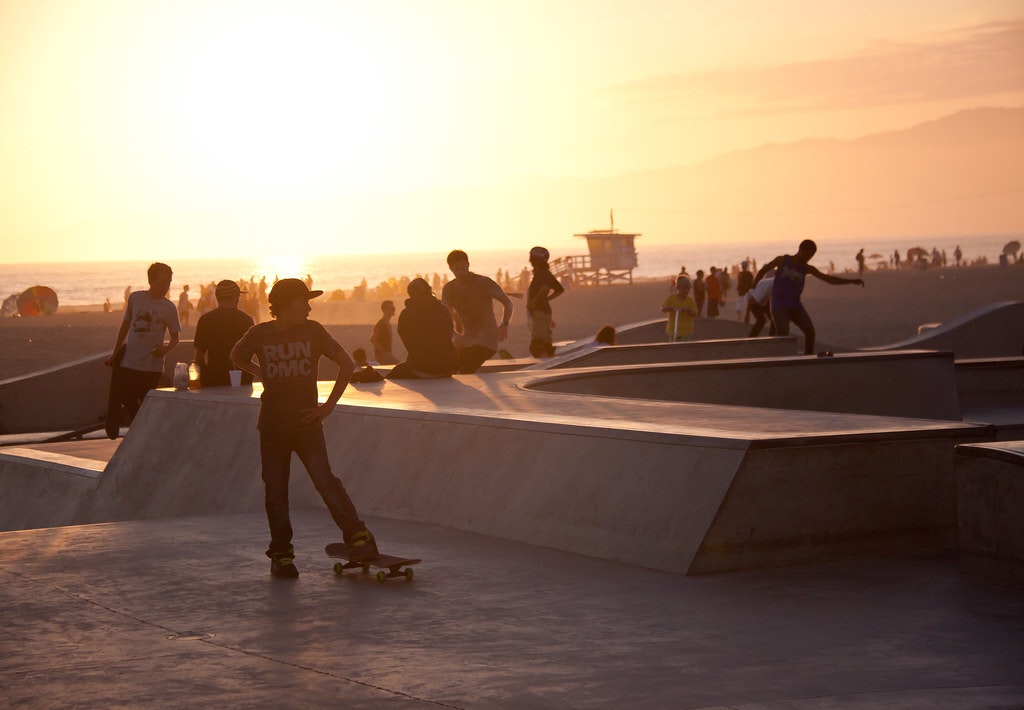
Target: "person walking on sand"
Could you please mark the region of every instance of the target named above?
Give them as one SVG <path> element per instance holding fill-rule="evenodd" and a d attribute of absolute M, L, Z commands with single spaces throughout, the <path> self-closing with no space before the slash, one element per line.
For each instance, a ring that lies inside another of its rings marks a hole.
<path fill-rule="evenodd" d="M 552 339 L 554 325 L 550 301 L 564 293 L 564 288 L 550 271 L 548 264 L 550 253 L 545 247 L 534 246 L 529 253 L 529 261 L 533 269 L 533 277 L 528 288 L 526 305 L 531 336 L 529 351 L 535 357 L 554 357 L 555 351 Z"/>
<path fill-rule="evenodd" d="M 392 353 L 393 336 L 391 322 L 396 312 L 394 301 L 386 300 L 381 303 L 382 318 L 375 325 L 370 337 L 370 342 L 373 349 L 376 362 L 381 365 L 394 365 L 399 361 Z"/>
<path fill-rule="evenodd" d="M 863 287 L 865 282 L 861 278 L 851 279 L 824 274 L 808 263 L 817 251 L 816 243 L 808 238 L 801 242 L 796 255 L 781 255 L 766 264 L 758 271 L 754 281 L 754 286 L 771 271 L 775 269 L 775 277 L 771 297 L 771 312 L 777 335 L 789 335 L 789 326 L 792 321 L 805 335 L 805 355 L 814 354 L 815 332 L 813 324 L 801 301 L 801 297 L 806 275 L 809 274 L 831 285 L 857 284 Z"/>
<path fill-rule="evenodd" d="M 117 381 L 120 398 L 129 422 L 134 419 L 148 391 L 156 388 L 164 371 L 164 355 L 172 350 L 180 341 L 180 326 L 175 306 L 167 297 L 173 274 L 171 267 L 157 261 L 148 268 L 147 275 L 150 286 L 147 291 L 132 292 L 128 298 L 123 318 L 116 337 L 111 357 L 107 362 L 116 370 L 112 375 Z M 108 436 L 114 431 L 112 438 L 116 438 L 116 425 L 120 424 L 120 406 L 116 411 L 108 412 Z M 164 342 L 165 333 L 169 335 L 169 342 Z"/>
<path fill-rule="evenodd" d="M 185 327 L 189 325 L 190 313 L 194 306 L 189 299 L 189 286 L 185 284 L 178 300 L 177 310 L 180 326 Z"/>
<path fill-rule="evenodd" d="M 716 267 L 712 266 L 710 272 L 705 281 L 706 287 L 706 316 L 713 319 L 719 315 L 719 308 L 722 294 L 721 289 L 721 281 L 718 275 L 718 271 Z"/>
<path fill-rule="evenodd" d="M 230 386 L 229 370 L 231 369 L 230 354 L 233 347 L 254 324 L 253 319 L 238 308 L 240 296 L 243 292 L 236 281 L 222 280 L 215 286 L 215 295 L 218 307 L 203 314 L 197 322 L 194 340 L 195 355 L 194 359 L 199 373 L 201 387 Z M 246 386 L 252 383 L 252 375 L 243 371 L 241 383 Z"/>
<path fill-rule="evenodd" d="M 230 357 L 235 366 L 261 379 L 263 386 L 258 422 L 262 475 L 265 486 L 265 506 L 270 532 L 270 544 L 265 554 L 271 559 L 271 576 L 295 579 L 299 573 L 295 565 L 288 497 L 291 458 L 293 451 L 302 463 L 351 551 L 353 561 L 371 559 L 378 554 L 374 537 L 360 518 L 352 501 L 339 478 L 332 473 L 324 436 L 322 422 L 333 410 L 349 383 L 355 367 L 350 356 L 319 322 L 307 319 L 311 311 L 309 301 L 324 293 L 319 290 L 311 291 L 300 279 L 286 278 L 276 282 L 268 296 L 272 320 L 252 326 L 232 350 Z M 326 357 L 339 365 L 339 371 L 334 385 L 324 404 L 318 404 L 317 374 L 320 357 Z"/>
<path fill-rule="evenodd" d="M 685 341 L 693 340 L 694 320 L 697 314 L 697 307 L 693 298 L 689 296 L 691 285 L 690 279 L 685 276 L 679 276 L 676 280 L 676 292 L 666 297 L 661 306 L 661 312 L 667 314 L 667 322 L 666 329 L 670 342 Z"/>
<path fill-rule="evenodd" d="M 693 296 L 697 309 L 697 317 L 701 316 L 703 312 L 706 295 L 706 285 L 704 277 L 704 271 L 697 269 L 696 276 L 692 283 Z"/>
<path fill-rule="evenodd" d="M 455 335 L 454 343 L 459 353 L 458 374 L 474 374 L 483 363 L 497 352 L 499 343 L 507 338 L 508 328 L 513 312 L 513 304 L 499 285 L 489 278 L 470 271 L 468 254 L 461 250 L 454 250 L 447 256 L 447 262 L 454 276 L 443 288 L 441 301 L 452 311 Z M 496 321 L 492 304 L 495 300 L 503 305 L 503 315 L 500 324 Z"/>

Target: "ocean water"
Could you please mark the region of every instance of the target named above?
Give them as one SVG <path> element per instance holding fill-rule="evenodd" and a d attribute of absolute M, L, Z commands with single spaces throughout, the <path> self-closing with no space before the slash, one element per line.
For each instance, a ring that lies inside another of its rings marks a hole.
<path fill-rule="evenodd" d="M 227 278 L 238 279 L 265 276 L 269 284 L 276 277 L 313 275 L 314 287 L 329 291 L 340 288 L 348 291 L 365 279 L 371 288 L 390 277 L 447 274 L 446 252 L 435 253 L 340 256 L 336 255 L 267 263 L 255 258 L 192 260 L 168 260 L 175 272 L 170 294 L 173 301 L 186 283 L 195 291 L 198 284 Z M 146 261 L 117 261 L 111 262 L 0 264 L 0 299 L 40 284 L 56 290 L 62 307 L 100 304 L 108 297 L 116 307 L 122 302 L 126 285 L 137 291 L 146 287 Z M 635 241 L 639 262 L 633 278 L 669 278 L 685 265 L 691 274 L 711 266 L 728 267 L 750 257 L 759 265 L 782 253 L 794 253 L 798 240 L 771 242 L 702 243 L 673 245 L 645 243 L 642 236 Z M 951 263 L 954 249 L 959 244 L 968 262 L 983 257 L 994 264 L 1009 238 L 1005 235 L 926 238 L 818 240 L 819 250 L 811 263 L 826 271 L 831 261 L 837 272 L 856 269 L 855 252 L 864 247 L 866 255 L 881 254 L 887 259 L 897 248 L 903 257 L 909 247 L 945 250 Z M 517 274 L 527 265 L 527 247 L 518 250 L 470 251 L 471 270 L 494 278 L 499 269 Z M 575 248 L 552 249 L 552 258 L 586 253 L 582 240 Z"/>

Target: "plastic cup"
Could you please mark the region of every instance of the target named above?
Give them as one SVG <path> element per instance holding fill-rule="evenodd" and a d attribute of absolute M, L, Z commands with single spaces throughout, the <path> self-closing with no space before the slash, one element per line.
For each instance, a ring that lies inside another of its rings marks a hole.
<path fill-rule="evenodd" d="M 232 387 L 241 387 L 241 381 L 242 371 L 237 369 L 229 370 L 230 383 Z"/>

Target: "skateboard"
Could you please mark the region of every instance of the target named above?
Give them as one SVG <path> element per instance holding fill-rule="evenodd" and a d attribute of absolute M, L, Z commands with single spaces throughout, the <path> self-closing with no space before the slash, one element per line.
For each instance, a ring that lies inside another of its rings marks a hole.
<path fill-rule="evenodd" d="M 330 557 L 346 561 L 334 563 L 333 571 L 338 575 L 343 575 L 345 571 L 352 569 L 361 569 L 364 575 L 369 575 L 371 568 L 379 570 L 376 575 L 378 582 L 383 583 L 392 578 L 403 578 L 410 581 L 414 578 L 414 571 L 411 566 L 420 563 L 420 559 L 403 558 L 387 555 L 379 555 L 374 558 L 358 561 L 350 560 L 350 549 L 343 543 L 332 543 L 325 546 L 325 552 Z"/>
<path fill-rule="evenodd" d="M 120 365 L 125 353 L 125 347 L 123 344 L 117 351 L 115 355 L 109 362 L 111 369 L 111 377 L 109 390 L 105 423 L 105 430 L 108 438 L 115 439 L 119 436 L 120 428 L 124 418 L 124 390 L 122 369 Z"/>

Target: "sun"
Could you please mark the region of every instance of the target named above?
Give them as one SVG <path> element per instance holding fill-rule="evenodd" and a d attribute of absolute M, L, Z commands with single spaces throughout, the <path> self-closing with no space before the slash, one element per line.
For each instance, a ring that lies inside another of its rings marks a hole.
<path fill-rule="evenodd" d="M 252 3 L 237 7 L 215 3 L 201 20 L 183 24 L 174 37 L 164 83 L 170 155 L 187 179 L 212 196 L 252 200 L 314 197 L 361 190 L 397 173 L 418 132 L 413 117 L 422 113 L 424 67 L 416 56 L 415 43 L 407 41 L 396 28 L 382 26 L 380 17 L 361 16 L 353 3 Z"/>

